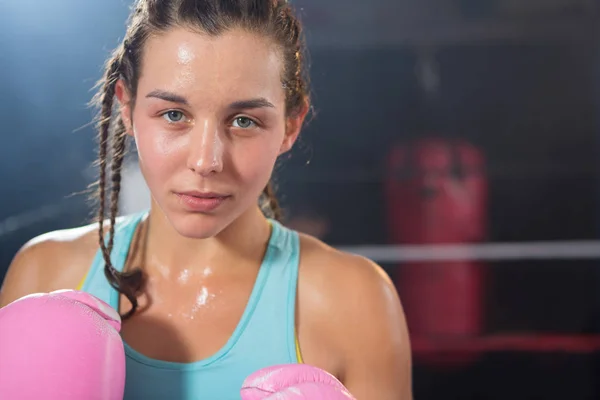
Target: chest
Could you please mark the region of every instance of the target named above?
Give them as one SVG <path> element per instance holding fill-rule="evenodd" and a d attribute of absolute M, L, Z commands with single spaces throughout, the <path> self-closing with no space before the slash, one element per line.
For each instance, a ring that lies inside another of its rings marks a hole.
<path fill-rule="evenodd" d="M 149 358 L 172 362 L 188 363 L 208 359 L 225 346 L 236 330 L 247 308 L 254 287 L 254 276 L 240 276 L 236 277 L 196 279 L 190 278 L 191 282 L 180 282 L 175 284 L 158 279 L 149 279 L 143 295 L 139 299 L 139 310 L 134 317 L 124 322 L 122 328 L 122 335 L 126 343 L 134 350 Z M 126 299 L 122 296 L 120 303 L 121 312 L 126 311 L 129 305 Z"/>

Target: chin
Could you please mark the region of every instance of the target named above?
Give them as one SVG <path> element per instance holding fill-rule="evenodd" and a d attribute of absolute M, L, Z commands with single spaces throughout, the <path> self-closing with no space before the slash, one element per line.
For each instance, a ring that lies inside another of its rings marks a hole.
<path fill-rule="evenodd" d="M 170 216 L 169 219 L 174 229 L 181 235 L 187 238 L 194 239 L 205 239 L 213 237 L 219 234 L 223 230 L 226 225 L 224 220 L 216 215 L 212 215 L 193 213 L 177 213 L 177 214 Z"/>

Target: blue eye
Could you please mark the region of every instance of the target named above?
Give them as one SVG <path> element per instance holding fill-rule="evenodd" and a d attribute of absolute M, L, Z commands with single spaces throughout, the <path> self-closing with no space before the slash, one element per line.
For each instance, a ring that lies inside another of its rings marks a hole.
<path fill-rule="evenodd" d="M 170 123 L 177 123 L 182 121 L 185 119 L 185 115 L 180 111 L 172 110 L 163 114 L 163 119 L 164 117 L 166 121 Z"/>
<path fill-rule="evenodd" d="M 234 127 L 239 128 L 246 129 L 251 127 L 256 124 L 253 120 L 247 117 L 238 117 L 234 119 L 233 124 Z"/>

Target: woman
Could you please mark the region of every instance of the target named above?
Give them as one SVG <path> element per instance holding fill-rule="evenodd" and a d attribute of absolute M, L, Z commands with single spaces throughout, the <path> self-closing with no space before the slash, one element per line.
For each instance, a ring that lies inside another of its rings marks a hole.
<path fill-rule="evenodd" d="M 113 305 L 124 317 L 122 333 L 127 353 L 127 377 L 126 398 L 238 399 L 241 382 L 252 372 L 270 365 L 303 362 L 322 368 L 339 378 L 358 400 L 398 400 L 411 398 L 411 364 L 409 342 L 403 311 L 392 283 L 377 265 L 363 258 L 338 252 L 314 238 L 291 231 L 267 216 L 277 216 L 278 210 L 269 182 L 277 157 L 293 148 L 310 105 L 303 64 L 301 26 L 284 0 L 138 0 L 134 7 L 124 40 L 107 63 L 98 98 L 101 110 L 99 121 L 99 223 L 71 230 L 52 232 L 32 240 L 19 251 L 7 274 L 0 297 L 1 306 L 29 293 L 79 287 Z M 152 195 L 150 211 L 117 219 L 121 169 L 127 136 L 135 140 L 141 170 Z"/>

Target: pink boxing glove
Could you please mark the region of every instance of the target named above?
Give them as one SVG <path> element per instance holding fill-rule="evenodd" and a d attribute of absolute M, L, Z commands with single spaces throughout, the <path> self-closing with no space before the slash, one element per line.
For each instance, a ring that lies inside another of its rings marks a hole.
<path fill-rule="evenodd" d="M 122 400 L 124 395 L 125 373 L 125 357 L 123 343 L 119 334 L 121 323 L 118 313 L 108 305 L 95 297 L 85 293 L 71 290 L 54 292 L 47 294 L 35 294 L 24 297 L 0 309 L 0 399 L 91 400 Z"/>
<path fill-rule="evenodd" d="M 303 364 L 291 364 L 271 367 L 259 370 L 251 375 L 244 381 L 241 391 L 242 400 L 298 400 L 302 399 L 319 400 L 355 400 L 343 385 L 332 375 L 318 368 Z"/>

